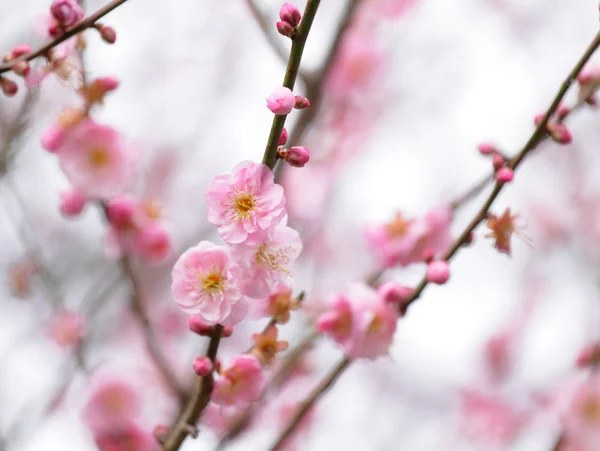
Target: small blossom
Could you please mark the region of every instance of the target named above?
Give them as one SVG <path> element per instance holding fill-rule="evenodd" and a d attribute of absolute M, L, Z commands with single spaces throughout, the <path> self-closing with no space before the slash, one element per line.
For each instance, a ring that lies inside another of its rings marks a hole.
<path fill-rule="evenodd" d="M 241 286 L 244 293 L 249 296 L 256 298 L 261 298 L 268 295 L 276 282 L 288 280 L 291 276 L 290 266 L 302 250 L 302 244 L 299 233 L 295 230 L 282 224 L 280 224 L 268 232 L 261 238 L 257 238 L 245 243 L 237 244 L 232 247 L 232 252 L 239 264 L 246 269 L 245 281 Z"/>
<path fill-rule="evenodd" d="M 274 183 L 274 177 L 272 172 L 266 165 L 249 162 L 244 162 L 236 166 L 232 175 L 221 175 L 214 178 L 208 187 L 205 196 L 208 207 L 208 221 L 218 227 L 219 235 L 226 241 L 233 244 L 241 243 L 247 240 L 249 235 L 259 232 L 265 232 L 279 223 L 286 214 L 285 207 L 286 200 L 281 186 Z"/>
<path fill-rule="evenodd" d="M 79 93 L 83 98 L 88 106 L 95 104 L 102 104 L 106 94 L 117 89 L 119 85 L 119 80 L 114 77 L 107 76 L 96 79 L 82 87 L 79 91 Z"/>
<path fill-rule="evenodd" d="M 284 3 L 281 8 L 279 14 L 281 20 L 288 23 L 293 27 L 297 27 L 300 23 L 302 16 L 300 11 L 294 4 L 290 3 Z"/>
<path fill-rule="evenodd" d="M 528 238 L 521 234 L 516 224 L 519 215 L 512 215 L 509 207 L 507 208 L 501 217 L 491 214 L 489 215 L 486 225 L 492 231 L 484 236 L 487 238 L 493 238 L 495 241 L 494 246 L 501 252 L 511 256 L 511 239 L 513 232 L 524 238 L 527 242 Z"/>
<path fill-rule="evenodd" d="M 57 315 L 51 320 L 49 332 L 51 339 L 57 344 L 62 347 L 69 347 L 74 345 L 79 342 L 83 335 L 84 328 L 84 324 L 81 316 L 74 312 L 67 311 Z"/>
<path fill-rule="evenodd" d="M 137 153 L 134 148 L 126 144 L 121 134 L 109 126 L 100 125 L 86 118 L 67 130 L 58 149 L 61 168 L 76 189 L 89 199 L 107 199 L 122 193 L 132 184 L 137 157 Z"/>
<path fill-rule="evenodd" d="M 579 85 L 578 100 L 581 103 L 586 101 L 591 98 L 594 94 L 600 87 L 600 66 L 587 66 L 578 76 L 577 81 Z"/>
<path fill-rule="evenodd" d="M 279 115 L 286 115 L 290 113 L 294 108 L 295 102 L 295 96 L 289 88 L 285 87 L 277 87 L 273 92 L 267 99 L 267 106 L 274 114 Z"/>
<path fill-rule="evenodd" d="M 231 361 L 221 372 L 220 376 L 216 378 L 211 396 L 212 401 L 222 407 L 226 406 L 245 407 L 260 397 L 266 384 L 266 377 L 259 361 L 255 356 L 247 354 L 242 354 Z"/>
<path fill-rule="evenodd" d="M 76 0 L 54 0 L 50 8 L 50 12 L 54 18 L 63 28 L 70 28 L 78 22 L 84 17 L 84 12 L 77 2 Z"/>
<path fill-rule="evenodd" d="M 138 415 L 141 410 L 141 401 L 139 393 L 130 385 L 120 380 L 115 379 L 101 381 L 95 389 L 86 404 L 83 413 L 83 417 L 86 423 L 93 429 L 104 430 L 120 426 Z"/>
<path fill-rule="evenodd" d="M 420 218 L 407 220 L 401 214 L 397 214 L 391 222 L 373 227 L 367 230 L 366 237 L 374 251 L 378 254 L 382 262 L 386 267 L 401 266 L 406 266 L 413 263 L 424 262 L 425 257 L 424 250 L 431 249 L 436 255 L 445 252 L 452 243 L 450 228 L 453 216 L 451 209 L 443 207 L 430 211 Z"/>
<path fill-rule="evenodd" d="M 433 283 L 440 284 L 444 284 L 448 281 L 450 277 L 450 273 L 449 266 L 448 262 L 443 260 L 437 260 L 429 263 L 427 268 L 426 277 L 428 281 Z"/>
<path fill-rule="evenodd" d="M 80 214 L 83 210 L 85 206 L 86 202 L 86 198 L 76 191 L 71 190 L 62 194 L 61 193 L 60 211 L 62 215 L 67 216 L 75 216 Z"/>
<path fill-rule="evenodd" d="M 493 145 L 488 143 L 483 143 L 485 144 L 480 144 L 478 147 L 478 151 L 483 155 L 492 155 L 498 152 L 497 148 Z"/>
<path fill-rule="evenodd" d="M 193 363 L 193 367 L 194 371 L 198 376 L 203 377 L 208 375 L 212 372 L 213 368 L 213 364 L 209 358 L 205 356 L 200 356 L 195 359 Z"/>
<path fill-rule="evenodd" d="M 275 285 L 273 290 L 267 298 L 266 302 L 265 315 L 270 317 L 279 324 L 284 324 L 288 322 L 290 317 L 290 312 L 299 308 L 300 304 L 298 298 L 293 298 L 291 288 L 284 283 L 280 282 Z"/>
<path fill-rule="evenodd" d="M 203 240 L 198 245 L 187 250 L 179 258 L 172 269 L 172 285 L 171 290 L 173 299 L 185 313 L 197 315 L 199 319 L 208 324 L 219 324 L 231 326 L 241 321 L 246 317 L 248 306 L 238 287 L 239 269 L 231 258 L 229 249 Z"/>
<path fill-rule="evenodd" d="M 321 315 L 317 320 L 317 329 L 333 338 L 336 342 L 342 346 L 347 356 L 354 358 L 362 358 L 373 359 L 387 354 L 392 343 L 399 314 L 393 305 L 388 304 L 377 291 L 361 283 L 353 283 L 345 294 L 334 299 L 331 310 Z"/>
<path fill-rule="evenodd" d="M 278 352 L 282 352 L 288 348 L 288 342 L 284 341 L 277 341 L 278 330 L 275 326 L 271 326 L 264 334 L 253 334 L 252 337 L 254 344 L 252 351 L 253 355 L 258 358 L 262 365 L 267 366 L 272 365 Z"/>

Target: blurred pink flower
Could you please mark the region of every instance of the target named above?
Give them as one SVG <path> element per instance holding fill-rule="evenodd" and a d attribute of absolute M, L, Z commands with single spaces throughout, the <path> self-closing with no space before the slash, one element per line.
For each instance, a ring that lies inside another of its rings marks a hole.
<path fill-rule="evenodd" d="M 252 355 L 247 354 L 243 354 L 233 359 L 221 372 L 221 375 L 216 378 L 214 389 L 211 396 L 213 402 L 223 407 L 227 406 L 244 407 L 250 404 L 259 398 L 263 391 L 267 380 L 260 363 L 258 359 Z"/>
<path fill-rule="evenodd" d="M 235 167 L 233 173 L 215 177 L 209 185 L 205 197 L 208 207 L 208 220 L 218 227 L 219 235 L 226 241 L 234 244 L 246 241 L 251 234 L 266 231 L 280 222 L 286 214 L 285 207 L 286 200 L 281 186 L 274 183 L 274 177 L 272 171 L 265 165 L 247 161 L 239 164 Z"/>
<path fill-rule="evenodd" d="M 429 249 L 436 255 L 446 251 L 452 243 L 450 229 L 453 217 L 452 211 L 447 207 L 442 207 L 430 211 L 420 218 L 409 220 L 404 219 L 401 214 L 397 214 L 394 220 L 389 223 L 375 226 L 367 229 L 366 234 L 367 239 L 385 267 L 402 266 L 424 261 L 424 250 Z"/>
<path fill-rule="evenodd" d="M 96 430 L 94 432 L 94 440 L 99 451 L 157 451 L 161 448 L 152 434 L 143 430 L 133 422 L 127 422 L 115 428 Z"/>
<path fill-rule="evenodd" d="M 73 346 L 79 342 L 83 335 L 84 329 L 84 323 L 82 317 L 77 313 L 69 311 L 64 311 L 53 317 L 50 323 L 49 331 L 50 337 L 54 342 L 60 346 L 65 347 Z"/>
<path fill-rule="evenodd" d="M 125 142 L 121 134 L 111 127 L 98 124 L 89 119 L 84 119 L 72 127 L 66 129 L 57 153 L 62 169 L 74 187 L 84 196 L 91 199 L 109 199 L 124 192 L 133 184 L 138 154 L 136 149 Z"/>
<path fill-rule="evenodd" d="M 339 296 L 334 299 L 331 310 L 322 314 L 317 320 L 317 329 L 333 338 L 336 342 L 342 346 L 346 355 L 353 358 L 366 358 L 372 360 L 387 354 L 392 343 L 399 315 L 399 311 L 390 304 L 375 290 L 361 283 L 352 283 L 344 295 Z"/>
<path fill-rule="evenodd" d="M 406 13 L 409 9 L 413 7 L 417 4 L 419 0 L 379 0 L 381 10 L 384 15 L 390 18 L 396 18 L 400 17 Z"/>
<path fill-rule="evenodd" d="M 118 429 L 122 425 L 134 420 L 140 414 L 141 408 L 141 402 L 140 395 L 135 388 L 122 380 L 114 379 L 107 379 L 100 382 L 91 395 L 86 404 L 83 411 L 83 418 L 86 424 L 93 430 L 109 430 L 114 428 Z"/>
<path fill-rule="evenodd" d="M 227 326 L 232 326 L 245 319 L 248 311 L 248 305 L 240 290 L 238 285 L 240 274 L 239 268 L 232 259 L 228 248 L 216 245 L 207 241 L 202 241 L 197 245 L 187 250 L 179 258 L 172 269 L 172 297 L 182 310 L 187 313 L 196 315 L 204 322 L 208 324 L 221 324 Z"/>
<path fill-rule="evenodd" d="M 280 223 L 274 228 L 268 231 L 262 238 L 258 238 L 249 242 L 237 244 L 232 247 L 232 254 L 240 266 L 246 269 L 245 280 L 241 286 L 243 292 L 248 296 L 256 298 L 262 298 L 268 295 L 277 281 L 287 281 L 291 276 L 289 269 L 291 264 L 297 257 L 302 250 L 302 243 L 299 233 L 295 230 Z"/>
<path fill-rule="evenodd" d="M 566 436 L 571 437 L 579 443 L 584 444 L 590 449 L 600 449 L 600 373 L 597 371 L 593 371 L 588 378 L 579 384 L 575 389 L 570 398 L 570 401 L 562 415 L 562 421 Z"/>

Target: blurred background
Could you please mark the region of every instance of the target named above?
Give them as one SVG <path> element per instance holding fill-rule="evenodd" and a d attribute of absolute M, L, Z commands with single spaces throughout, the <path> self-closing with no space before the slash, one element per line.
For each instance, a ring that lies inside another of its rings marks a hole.
<path fill-rule="evenodd" d="M 477 144 L 490 141 L 509 156 L 517 153 L 532 133 L 534 116 L 546 110 L 562 82 L 598 30 L 598 4 L 591 0 L 363 0 L 354 10 L 334 55 L 330 54 L 342 21 L 347 21 L 348 1 L 323 0 L 308 41 L 296 93 L 306 95 L 314 106 L 291 115 L 286 126 L 294 143 L 310 147 L 313 159 L 305 169 L 286 168 L 278 173 L 289 201 L 289 221 L 304 237 L 304 251 L 294 270 L 294 291 L 307 290 L 305 306 L 280 333 L 293 349 L 310 330 L 310 322 L 331 291 L 369 276 L 379 265 L 364 239 L 365 227 L 391 220 L 397 211 L 411 218 L 456 199 L 491 171 L 491 162 L 477 153 Z M 500 215 L 507 206 L 519 214 L 527 240 L 514 237 L 512 257 L 499 253 L 480 227 L 474 243 L 453 259 L 449 284 L 429 287 L 399 325 L 390 357 L 353 365 L 319 404 L 293 442 L 298 450 L 552 450 L 561 429 L 545 400 L 578 376 L 573 364 L 582 346 L 599 338 L 600 251 L 599 112 L 586 106 L 568 118 L 574 142 L 566 147 L 547 141 L 526 161 L 491 210 Z M 70 187 L 55 158 L 40 147 L 40 137 L 64 107 L 77 101 L 73 83 L 50 77 L 38 88 L 0 99 L 0 232 L 2 239 L 0 301 L 0 449 L 14 451 L 93 450 L 97 447 L 80 414 L 102 377 L 123 379 L 138 391 L 144 407 L 140 425 L 150 433 L 157 424 L 171 424 L 178 407 L 148 355 L 140 328 L 130 308 L 131 288 L 126 276 L 105 254 L 105 225 L 100 211 L 89 204 L 82 216 L 66 220 L 59 213 L 60 193 Z M 172 255 L 162 264 L 132 263 L 157 343 L 177 377 L 189 385 L 194 378 L 190 362 L 205 350 L 205 340 L 187 331 L 187 319 L 170 298 L 170 270 L 178 254 L 203 239 L 219 242 L 216 229 L 207 222 L 203 193 L 213 176 L 230 171 L 239 160 L 261 160 L 273 116 L 264 100 L 282 82 L 289 42 L 274 31 L 281 2 L 236 0 L 131 0 L 102 20 L 117 30 L 117 44 L 107 46 L 92 29 L 85 34 L 84 67 L 89 76 L 115 75 L 122 83 L 93 117 L 118 129 L 143 150 L 144 173 L 136 187 L 136 195 L 160 203 L 173 243 Z M 305 355 L 291 387 L 285 387 L 227 450 L 267 449 L 285 422 L 286 414 L 340 357 L 342 351 L 324 339 Z M 48 9 L 50 1 L 27 0 L 17 3 L 0 0 L 0 47 L 8 51 L 19 43 L 41 44 L 35 21 Z M 219 350 L 222 361 L 243 352 L 263 322 L 243 322 Z M 213 450 L 224 428 L 206 414 L 197 440 L 187 440 L 183 450 Z M 505 337 L 507 373 L 500 382 L 491 377 L 490 340 Z M 458 235 L 482 204 L 489 188 L 459 208 L 452 230 Z M 383 276 L 412 286 L 424 275 L 424 264 L 386 271 Z M 86 0 L 85 11 L 93 12 L 105 2 Z M 567 105 L 576 101 L 576 90 L 567 97 Z"/>

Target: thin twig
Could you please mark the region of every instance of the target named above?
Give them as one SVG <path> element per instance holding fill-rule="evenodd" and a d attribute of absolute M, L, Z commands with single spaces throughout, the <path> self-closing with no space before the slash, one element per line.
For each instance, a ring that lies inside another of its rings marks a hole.
<path fill-rule="evenodd" d="M 94 26 L 97 21 L 127 1 L 128 0 L 114 0 L 102 7 L 92 14 L 86 17 L 79 22 L 60 36 L 45 44 L 33 51 L 8 62 L 0 64 L 0 74 L 10 71 L 18 63 L 22 61 L 30 61 L 38 57 L 47 55 L 50 50 L 70 38 L 87 29 Z"/>
<path fill-rule="evenodd" d="M 214 384 L 214 378 L 212 372 L 208 375 L 203 377 L 198 377 L 194 393 L 176 423 L 171 429 L 163 444 L 163 451 L 174 451 L 178 450 L 192 430 L 194 430 L 202 412 L 209 403 Z M 216 325 L 211 336 L 206 355 L 214 365 L 223 329 L 221 325 Z"/>
<path fill-rule="evenodd" d="M 321 0 L 308 0 L 301 22 L 296 35 L 293 41 L 289 58 L 284 78 L 283 85 L 293 91 L 298 74 L 304 49 L 312 24 Z M 272 125 L 267 144 L 263 159 L 263 163 L 273 170 L 277 161 L 276 154 L 280 137 L 287 117 L 286 115 L 275 115 Z"/>
<path fill-rule="evenodd" d="M 555 113 L 568 90 L 593 54 L 600 46 L 600 32 L 598 32 L 588 48 L 564 81 L 549 108 L 531 136 L 520 152 L 508 162 L 508 167 L 515 170 L 529 153 L 546 137 L 548 122 Z M 310 396 L 303 404 L 279 437 L 271 450 L 276 449 L 290 434 L 315 402 L 335 381 L 349 366 L 352 361 L 349 357 L 344 357 L 329 376 Z M 505 185 L 497 181 L 493 190 L 479 211 L 454 243 L 450 250 L 442 258 L 447 261 L 451 260 L 468 239 L 473 230 L 484 220 L 490 208 Z M 416 288 L 410 299 L 403 307 L 405 313 L 409 306 L 418 299 L 429 282 L 424 278 Z M 560 449 L 562 440 L 560 438 L 554 450 Z"/>
<path fill-rule="evenodd" d="M 306 400 L 301 403 L 300 407 L 275 441 L 275 442 L 269 449 L 270 451 L 274 451 L 281 446 L 294 430 L 318 399 L 325 394 L 325 392 L 333 386 L 337 380 L 350 364 L 352 360 L 348 357 L 345 357 L 333 370 L 310 394 Z"/>

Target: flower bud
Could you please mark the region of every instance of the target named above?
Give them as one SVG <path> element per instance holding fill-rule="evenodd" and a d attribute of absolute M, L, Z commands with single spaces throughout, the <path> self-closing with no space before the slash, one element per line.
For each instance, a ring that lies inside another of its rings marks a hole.
<path fill-rule="evenodd" d="M 291 38 L 295 35 L 295 31 L 293 27 L 287 22 L 283 21 L 280 21 L 276 23 L 277 31 L 282 35 Z"/>
<path fill-rule="evenodd" d="M 514 174 L 513 170 L 507 167 L 502 167 L 497 170 L 497 171 L 495 175 L 496 180 L 501 183 L 505 183 L 510 182 L 513 180 Z"/>
<path fill-rule="evenodd" d="M 498 152 L 497 148 L 491 144 L 485 143 L 478 145 L 478 151 L 479 151 L 481 155 L 490 155 Z"/>
<path fill-rule="evenodd" d="M 281 134 L 278 145 L 281 146 L 285 145 L 287 141 L 288 137 L 288 133 L 286 129 L 284 127 Z"/>
<path fill-rule="evenodd" d="M 77 2 L 76 0 L 54 0 L 50 8 L 50 11 L 52 15 L 63 28 L 70 28 L 78 22 L 84 17 L 84 12 Z"/>
<path fill-rule="evenodd" d="M 213 369 L 213 365 L 210 359 L 204 356 L 200 356 L 195 359 L 193 363 L 193 368 L 195 372 L 198 376 L 203 377 L 207 376 L 211 373 Z"/>
<path fill-rule="evenodd" d="M 76 191 L 72 190 L 61 194 L 60 211 L 63 216 L 74 216 L 78 215 L 82 212 L 84 208 L 86 203 L 86 199 L 81 194 Z"/>
<path fill-rule="evenodd" d="M 100 33 L 102 39 L 106 42 L 110 44 L 114 44 L 116 41 L 116 32 L 113 27 L 97 24 L 96 27 Z"/>
<path fill-rule="evenodd" d="M 30 66 L 28 62 L 26 61 L 20 61 L 13 66 L 13 72 L 18 75 L 22 77 L 24 77 L 28 75 L 30 71 Z"/>
<path fill-rule="evenodd" d="M 437 284 L 445 284 L 449 279 L 450 275 L 449 266 L 448 262 L 440 260 L 430 262 L 428 265 L 426 276 L 427 281 Z"/>
<path fill-rule="evenodd" d="M 387 303 L 395 303 L 402 304 L 409 300 L 414 293 L 414 289 L 395 283 L 397 282 L 389 281 L 384 283 L 378 287 L 378 292 Z"/>
<path fill-rule="evenodd" d="M 222 331 L 222 338 L 226 338 L 230 337 L 233 333 L 233 327 L 224 327 Z"/>
<path fill-rule="evenodd" d="M 495 153 L 492 158 L 492 161 L 494 169 L 497 170 L 504 166 L 506 162 L 505 158 L 500 154 L 499 153 Z"/>
<path fill-rule="evenodd" d="M 277 115 L 286 115 L 290 113 L 293 109 L 295 104 L 295 99 L 294 95 L 290 89 L 286 87 L 277 87 L 273 92 L 267 99 L 267 106 L 271 112 Z"/>
<path fill-rule="evenodd" d="M 127 228 L 131 226 L 136 207 L 134 201 L 127 197 L 117 197 L 108 202 L 106 209 L 106 215 L 109 222 L 118 229 Z"/>
<path fill-rule="evenodd" d="M 5 95 L 9 97 L 11 97 L 15 95 L 18 91 L 18 85 L 13 81 L 9 79 L 2 77 L 0 77 L 0 88 L 4 94 Z"/>
<path fill-rule="evenodd" d="M 304 167 L 308 163 L 310 158 L 310 154 L 309 150 L 305 147 L 297 146 L 288 149 L 285 153 L 284 160 L 289 164 L 294 167 Z"/>
<path fill-rule="evenodd" d="M 279 15 L 281 20 L 288 23 L 293 27 L 297 27 L 300 23 L 302 16 L 300 10 L 294 5 L 290 3 L 283 3 L 285 4 L 281 7 Z"/>
<path fill-rule="evenodd" d="M 44 149 L 50 152 L 57 152 L 61 146 L 63 142 L 64 134 L 64 129 L 53 124 L 49 129 L 45 131 L 41 138 L 41 144 Z"/>
<path fill-rule="evenodd" d="M 213 333 L 214 327 L 203 323 L 200 319 L 195 316 L 190 316 L 188 319 L 188 326 L 191 331 L 201 336 L 209 336 Z"/>
<path fill-rule="evenodd" d="M 302 96 L 295 96 L 295 103 L 294 108 L 299 110 L 307 108 L 311 105 L 309 101 L 306 97 Z"/>

